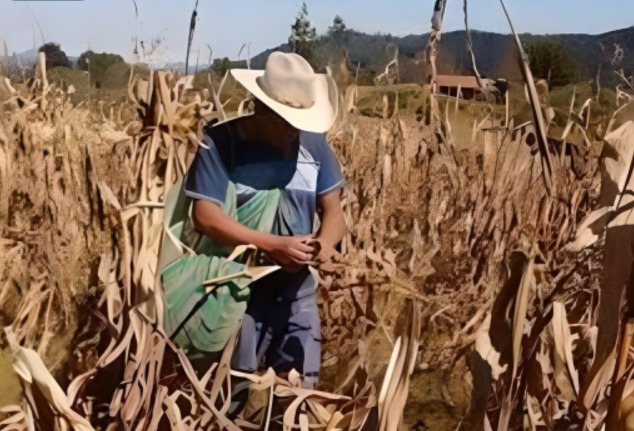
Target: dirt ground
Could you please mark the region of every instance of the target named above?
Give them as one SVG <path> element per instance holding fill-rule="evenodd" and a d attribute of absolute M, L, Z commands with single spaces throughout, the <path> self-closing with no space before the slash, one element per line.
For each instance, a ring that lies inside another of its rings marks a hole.
<path fill-rule="evenodd" d="M 22 398 L 22 392 L 19 380 L 12 366 L 12 360 L 8 351 L 3 348 L 0 352 L 0 406 L 6 406 L 20 403 Z"/>

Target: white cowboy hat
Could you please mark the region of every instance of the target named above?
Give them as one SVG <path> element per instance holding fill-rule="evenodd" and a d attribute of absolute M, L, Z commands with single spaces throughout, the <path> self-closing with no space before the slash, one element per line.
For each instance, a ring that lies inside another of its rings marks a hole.
<path fill-rule="evenodd" d="M 239 82 L 255 97 L 261 101 L 292 125 L 298 129 L 311 132 L 322 133 L 328 131 L 336 119 L 338 106 L 337 88 L 333 79 L 325 74 L 316 74 L 308 62 L 301 56 L 293 53 L 273 52 L 268 58 L 265 70 L 232 69 L 231 74 Z"/>

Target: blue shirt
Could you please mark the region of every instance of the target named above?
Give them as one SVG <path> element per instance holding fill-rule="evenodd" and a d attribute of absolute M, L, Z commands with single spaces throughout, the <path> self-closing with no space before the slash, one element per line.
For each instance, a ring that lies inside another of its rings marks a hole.
<path fill-rule="evenodd" d="M 277 216 L 271 233 L 282 235 L 304 235 L 312 233 L 317 196 L 343 187 L 344 181 L 340 163 L 327 142 L 325 135 L 301 131 L 298 139 L 289 150 L 283 152 L 260 142 L 243 141 L 232 135 L 230 122 L 208 129 L 194 160 L 184 180 L 184 193 L 191 198 L 211 201 L 223 207 L 230 181 L 235 186 L 238 206 L 244 204 L 259 190 L 281 189 L 281 197 Z"/>

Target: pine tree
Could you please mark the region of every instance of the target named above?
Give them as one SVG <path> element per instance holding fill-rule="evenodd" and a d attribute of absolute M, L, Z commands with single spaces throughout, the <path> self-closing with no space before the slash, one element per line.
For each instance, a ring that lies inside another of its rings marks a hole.
<path fill-rule="evenodd" d="M 540 41 L 529 45 L 527 50 L 529 58 L 531 70 L 536 78 L 546 79 L 551 86 L 562 86 L 574 82 L 576 75 L 576 66 L 573 58 L 567 50 L 560 44 L 548 41 Z"/>
<path fill-rule="evenodd" d="M 231 67 L 231 62 L 229 58 L 227 57 L 221 58 L 223 59 L 218 58 L 214 59 L 214 60 L 211 67 L 212 69 L 216 74 L 218 76 L 222 78 Z"/>
<path fill-rule="evenodd" d="M 346 45 L 349 39 L 350 35 L 350 29 L 348 29 L 342 17 L 338 15 L 333 19 L 333 25 L 329 27 L 328 32 L 329 37 L 337 46 L 341 47 Z"/>
<path fill-rule="evenodd" d="M 294 23 L 291 27 L 291 34 L 289 38 L 289 43 L 293 52 L 303 56 L 309 63 L 313 64 L 314 58 L 314 53 L 317 36 L 316 28 L 312 24 L 308 18 L 308 9 L 305 1 Z"/>

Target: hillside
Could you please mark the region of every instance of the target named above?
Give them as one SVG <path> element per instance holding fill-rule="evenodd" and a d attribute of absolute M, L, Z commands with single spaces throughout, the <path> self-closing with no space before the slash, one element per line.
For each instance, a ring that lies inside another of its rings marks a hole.
<path fill-rule="evenodd" d="M 624 51 L 624 59 L 620 66 L 634 71 L 634 27 L 597 35 L 577 34 L 537 35 L 527 34 L 519 35 L 525 45 L 546 40 L 561 44 L 572 56 L 579 70 L 579 81 L 595 79 L 599 64 L 605 63 L 603 49 L 610 51 L 618 44 Z M 390 42 L 399 48 L 403 69 L 401 77 L 404 82 L 419 82 L 426 75 L 425 70 L 424 61 L 416 61 L 424 58 L 424 51 L 429 34 L 399 37 L 379 34 L 374 35 L 352 32 L 347 47 L 352 62 L 376 71 L 381 70 L 390 59 L 387 48 Z M 480 71 L 484 75 L 491 77 L 501 77 L 511 80 L 520 80 L 521 76 L 514 57 L 515 49 L 510 35 L 474 30 L 472 34 L 473 45 Z M 465 73 L 471 70 L 471 61 L 466 48 L 466 34 L 463 30 L 445 33 L 441 41 L 438 62 L 440 73 Z M 323 36 L 319 41 L 318 56 L 320 65 L 325 65 L 328 59 L 338 51 L 337 47 Z M 276 50 L 289 51 L 288 43 L 265 51 L 251 59 L 253 68 L 263 68 L 270 53 Z M 613 79 L 610 67 L 603 67 L 602 79 L 609 81 Z M 415 67 L 416 73 L 409 72 Z"/>
<path fill-rule="evenodd" d="M 603 85 L 613 85 L 615 81 L 614 69 L 605 58 L 611 53 L 618 47 L 623 50 L 623 60 L 618 67 L 634 72 L 634 27 L 618 30 L 597 35 L 579 34 L 564 34 L 544 35 L 522 34 L 520 37 L 525 46 L 541 41 L 555 42 L 562 45 L 571 55 L 578 69 L 578 81 L 585 81 L 595 79 L 600 64 Z M 400 37 L 387 34 L 369 34 L 352 31 L 346 45 L 353 68 L 358 64 L 366 71 L 367 84 L 371 83 L 371 78 L 384 70 L 386 64 L 392 59 L 393 51 L 388 48 L 391 43 L 398 47 L 400 56 L 401 82 L 422 84 L 427 74 L 423 53 L 430 34 L 410 35 Z M 487 77 L 514 80 L 522 80 L 517 64 L 514 45 L 510 35 L 474 30 L 472 34 L 473 46 L 480 72 Z M 471 71 L 471 60 L 466 47 L 466 31 L 454 31 L 443 34 L 437 61 L 440 73 L 457 74 L 465 74 Z M 323 71 L 329 59 L 341 52 L 341 48 L 323 35 L 318 41 L 316 66 Z M 251 67 L 258 69 L 263 69 L 270 53 L 276 50 L 290 52 L 290 46 L 285 43 L 266 50 L 251 58 Z M 38 56 L 35 49 L 8 57 L 9 65 L 27 66 L 33 64 Z M 184 62 L 177 62 L 155 68 L 184 71 Z M 246 67 L 245 61 L 233 62 L 233 67 Z M 72 62 L 76 61 L 76 57 L 69 56 Z"/>
<path fill-rule="evenodd" d="M 34 48 L 18 53 L 14 52 L 5 59 L 0 58 L 3 62 L 6 61 L 9 67 L 29 67 L 33 65 L 37 62 L 38 56 L 38 48 Z M 74 67 L 79 57 L 66 54 L 69 60 Z"/>

